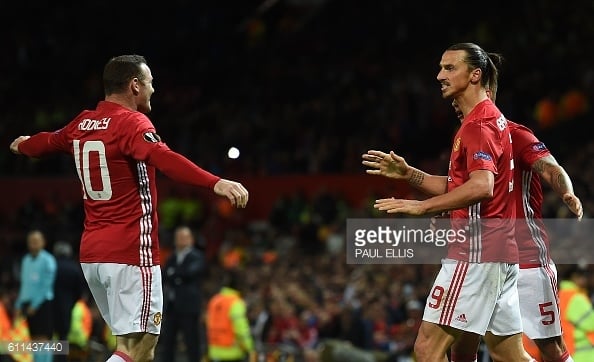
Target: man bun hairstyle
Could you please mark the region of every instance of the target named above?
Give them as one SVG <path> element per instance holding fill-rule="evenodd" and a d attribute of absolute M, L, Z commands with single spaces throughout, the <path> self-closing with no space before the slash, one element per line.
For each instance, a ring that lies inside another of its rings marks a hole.
<path fill-rule="evenodd" d="M 504 60 L 503 56 L 501 54 L 492 52 L 487 52 L 475 43 L 468 42 L 464 43 L 459 43 L 451 46 L 446 50 L 464 50 L 466 53 L 466 57 L 465 61 L 471 70 L 479 68 L 482 71 L 481 84 L 484 88 L 491 89 L 492 92 L 496 93 L 498 86 L 499 70 Z"/>

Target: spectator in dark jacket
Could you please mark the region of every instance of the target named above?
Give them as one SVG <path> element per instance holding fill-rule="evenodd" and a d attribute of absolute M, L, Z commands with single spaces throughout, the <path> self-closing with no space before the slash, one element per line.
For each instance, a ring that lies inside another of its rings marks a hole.
<path fill-rule="evenodd" d="M 202 250 L 197 247 L 194 234 L 188 226 L 178 226 L 174 232 L 174 238 L 175 250 L 166 262 L 163 275 L 164 291 L 164 305 L 163 324 L 159 341 L 160 349 L 159 354 L 162 361 L 174 361 L 177 348 L 177 338 L 180 332 L 183 336 L 187 361 L 201 361 L 202 352 L 200 346 L 202 340 L 200 334 L 200 318 L 202 310 L 202 278 L 206 271 L 206 259 Z"/>
<path fill-rule="evenodd" d="M 72 311 L 75 304 L 81 297 L 86 285 L 80 264 L 73 258 L 72 246 L 68 242 L 62 241 L 58 241 L 54 244 L 53 251 L 57 266 L 54 290 L 54 328 L 57 338 L 62 341 L 67 340 L 71 324 Z M 53 357 L 55 362 L 66 361 L 67 359 L 65 355 L 57 355 Z"/>

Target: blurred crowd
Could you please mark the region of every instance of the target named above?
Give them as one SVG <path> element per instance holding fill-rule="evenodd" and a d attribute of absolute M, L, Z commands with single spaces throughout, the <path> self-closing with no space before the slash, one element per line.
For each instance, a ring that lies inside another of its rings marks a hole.
<path fill-rule="evenodd" d="M 201 280 L 204 301 L 217 291 L 224 269 L 239 269 L 244 277 L 241 291 L 248 307 L 248 316 L 258 349 L 262 351 L 272 348 L 269 356 L 284 354 L 300 361 L 347 361 L 336 357 L 323 357 L 331 347 L 340 344 L 336 351 L 350 351 L 356 361 L 409 361 L 424 303 L 439 265 L 355 265 L 346 263 L 345 246 L 345 224 L 348 217 L 380 217 L 372 207 L 372 199 L 364 206 L 354 207 L 327 190 L 311 198 L 298 194 L 280 198 L 267 219 L 247 222 L 231 217 L 217 227 L 212 226 L 221 215 L 216 215 L 216 209 L 206 214 L 191 212 L 185 214 L 169 215 L 167 208 L 161 209 L 163 223 L 161 232 L 162 256 L 163 263 L 172 250 L 173 232 L 177 224 L 189 225 L 195 233 L 196 246 L 207 255 L 208 271 Z M 62 229 L 69 228 L 71 246 L 75 251 L 78 243 L 75 230 L 80 230 L 80 224 L 59 224 L 65 217 L 47 215 L 47 208 L 30 205 L 20 213 L 24 220 L 44 220 L 43 226 L 52 236 L 48 240 L 48 249 L 55 245 Z M 5 303 L 10 306 L 19 284 L 19 265 L 26 244 L 22 239 L 16 239 L 12 255 L 3 254 L 1 277 Z M 89 341 L 93 346 L 93 353 L 100 357 L 109 350 L 109 334 L 90 298 L 84 298 L 94 318 Z M 564 206 L 557 197 L 547 197 L 546 213 L 548 217 L 565 217 Z M 594 291 L 594 269 L 590 268 L 589 290 Z M 201 206 L 186 206 L 188 210 L 198 210 Z M 68 211 L 77 214 L 83 211 L 79 208 Z M 567 265 L 559 265 L 560 274 Z M 281 361 L 276 356 L 269 361 Z"/>
<path fill-rule="evenodd" d="M 152 118 L 161 136 L 168 144 L 210 170 L 225 174 L 262 174 L 359 172 L 359 155 L 370 147 L 383 149 L 396 148 L 414 161 L 429 157 L 448 147 L 457 122 L 449 104 L 441 98 L 435 77 L 442 51 L 453 42 L 475 41 L 489 51 L 502 53 L 506 59 L 502 68 L 498 102 L 505 114 L 511 119 L 542 130 L 592 114 L 588 106 L 594 96 L 594 57 L 590 46 L 594 33 L 587 17 L 593 5 L 584 1 L 569 9 L 556 1 L 542 1 L 536 6 L 514 6 L 512 10 L 496 4 L 479 17 L 456 24 L 446 21 L 460 10 L 440 3 L 429 13 L 422 3 L 403 4 L 387 0 L 370 2 L 325 0 L 245 1 L 223 9 L 217 1 L 192 2 L 177 0 L 133 11 L 149 19 L 158 11 L 158 19 L 169 19 L 175 26 L 159 22 L 143 31 L 142 37 L 126 37 L 121 33 L 127 17 L 109 10 L 109 4 L 80 3 L 67 7 L 22 4 L 29 14 L 43 13 L 35 23 L 7 20 L 6 44 L 0 66 L 12 70 L 0 79 L 0 142 L 7 145 L 17 135 L 58 128 L 84 108 L 93 107 L 102 97 L 101 70 L 109 57 L 130 51 L 145 54 L 155 75 Z M 0 153 L 0 169 L 3 175 L 62 174 L 71 170 L 70 162 L 36 163 Z M 226 156 L 231 145 L 241 150 L 239 160 L 229 160 Z M 24 96 L 30 83 L 42 86 L 33 98 Z M 98 23 L 109 13 L 110 27 L 90 25 L 97 16 Z M 501 18 L 506 18 L 505 31 L 500 26 Z M 125 12 L 126 4 L 117 4 Z"/>

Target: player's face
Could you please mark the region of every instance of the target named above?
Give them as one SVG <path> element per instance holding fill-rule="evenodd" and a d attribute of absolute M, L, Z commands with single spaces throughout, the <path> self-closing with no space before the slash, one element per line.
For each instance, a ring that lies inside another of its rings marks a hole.
<path fill-rule="evenodd" d="M 471 80 L 471 73 L 468 66 L 464 61 L 466 54 L 465 50 L 448 50 L 443 53 L 440 63 L 440 70 L 437 76 L 437 79 L 441 85 L 442 98 L 454 98 L 465 91 Z"/>
<path fill-rule="evenodd" d="M 150 69 L 146 64 L 142 64 L 143 79 L 139 81 L 139 94 L 137 98 L 137 107 L 139 112 L 145 113 L 149 113 L 151 110 L 151 106 L 150 99 L 154 91 L 152 83 L 153 79 Z"/>

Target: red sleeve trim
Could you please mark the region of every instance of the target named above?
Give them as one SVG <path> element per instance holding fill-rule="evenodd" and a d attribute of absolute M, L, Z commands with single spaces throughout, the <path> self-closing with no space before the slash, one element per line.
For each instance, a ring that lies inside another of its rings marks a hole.
<path fill-rule="evenodd" d="M 149 157 L 148 162 L 168 177 L 176 181 L 201 187 L 214 188 L 214 186 L 221 178 L 201 168 L 182 155 L 166 148 L 156 147 L 151 153 Z"/>

